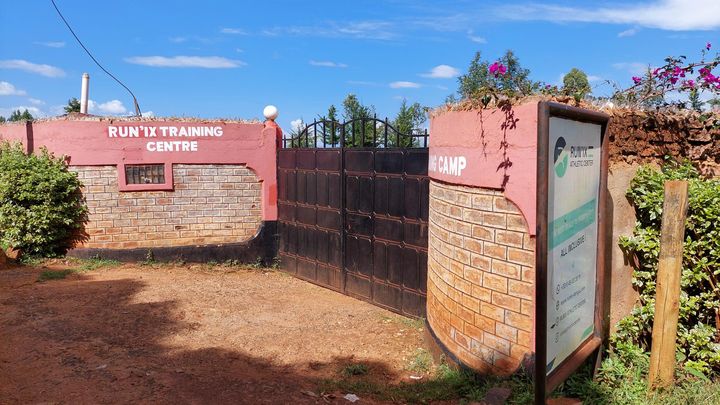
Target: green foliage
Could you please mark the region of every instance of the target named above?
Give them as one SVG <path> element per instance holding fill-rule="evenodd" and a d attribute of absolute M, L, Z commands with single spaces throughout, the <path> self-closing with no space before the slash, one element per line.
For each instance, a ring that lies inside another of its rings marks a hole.
<path fill-rule="evenodd" d="M 431 370 L 433 362 L 431 354 L 426 350 L 421 348 L 416 350 L 409 363 L 407 369 L 410 371 L 421 373 L 427 373 Z"/>
<path fill-rule="evenodd" d="M 0 123 L 2 123 L 6 122 L 6 121 L 5 117 L 1 116 L 0 117 Z"/>
<path fill-rule="evenodd" d="M 81 108 L 80 102 L 77 98 L 73 97 L 73 98 L 69 99 L 67 105 L 63 107 L 65 112 L 68 114 L 71 113 L 79 113 Z"/>
<path fill-rule="evenodd" d="M 637 260 L 637 266 L 633 276 L 633 284 L 640 294 L 639 303 L 628 317 L 620 321 L 614 341 L 615 345 L 633 345 L 645 351 L 650 350 L 657 269 L 660 247 L 660 232 L 665 181 L 683 179 L 689 181 L 689 207 L 686 225 L 681 282 L 677 351 L 685 366 L 703 374 L 720 373 L 720 334 L 717 329 L 716 319 L 720 305 L 720 230 L 717 226 L 720 221 L 720 180 L 703 179 L 690 163 L 678 164 L 668 163 L 659 171 L 646 167 L 641 168 L 631 183 L 627 196 L 635 206 L 638 220 L 632 237 L 622 237 L 619 243 L 622 249 Z"/>
<path fill-rule="evenodd" d="M 391 125 L 401 134 L 398 140 L 390 135 L 388 141 L 391 146 L 402 147 L 411 147 L 416 146 L 417 141 L 409 135 L 412 134 L 414 130 L 420 127 L 426 120 L 426 115 L 425 110 L 420 104 L 416 102 L 410 105 L 407 104 L 407 100 L 403 99 L 398 113 Z M 394 144 L 399 140 L 399 145 Z"/>
<path fill-rule="evenodd" d="M 585 98 L 591 91 L 590 85 L 586 74 L 581 70 L 573 67 L 563 78 L 563 93 L 574 97 L 577 102 Z"/>
<path fill-rule="evenodd" d="M 350 364 L 346 366 L 342 369 L 342 375 L 346 377 L 364 375 L 368 374 L 368 368 L 365 364 L 361 364 Z"/>
<path fill-rule="evenodd" d="M 688 99 L 688 100 L 690 104 L 690 108 L 698 112 L 701 112 L 704 102 L 700 100 L 700 97 L 699 92 L 697 88 L 696 88 L 689 90 Z"/>
<path fill-rule="evenodd" d="M 374 121 L 361 121 L 364 119 L 374 118 L 375 114 L 375 106 L 364 106 L 359 100 L 355 94 L 348 94 L 343 101 L 343 118 L 346 123 L 349 121 L 358 120 L 349 125 L 346 125 L 345 132 L 345 146 L 376 146 L 376 140 L 374 136 L 376 130 Z M 363 145 L 363 132 L 365 141 Z"/>
<path fill-rule="evenodd" d="M 56 158 L 44 148 L 37 154 L 26 154 L 21 143 L 12 144 L 5 142 L 0 145 L 0 243 L 19 249 L 26 255 L 55 256 L 64 254 L 76 241 L 83 226 L 87 211 L 80 190 L 81 184 L 75 173 L 70 172 L 64 158 Z"/>
<path fill-rule="evenodd" d="M 9 121 L 13 122 L 26 121 L 32 121 L 34 118 L 30 112 L 26 109 L 22 112 L 20 110 L 16 110 L 12 112 L 8 120 Z"/>
<path fill-rule="evenodd" d="M 522 67 L 519 60 L 512 51 L 508 50 L 498 61 L 508 70 L 503 74 L 494 74 L 490 72 L 490 62 L 483 60 L 479 50 L 475 55 L 469 66 L 467 73 L 458 77 L 458 93 L 461 99 L 476 99 L 481 100 L 487 105 L 491 99 L 503 96 L 507 98 L 517 98 L 534 94 L 539 90 L 540 83 L 529 80 L 530 70 Z M 450 96 L 447 101 L 455 100 L 454 96 Z"/>
<path fill-rule="evenodd" d="M 711 404 L 720 404 L 720 381 L 712 381 L 702 375 L 698 376 L 687 369 L 678 368 L 675 373 L 676 385 L 666 390 L 648 391 L 647 376 L 649 365 L 649 354 L 633 344 L 620 343 L 615 348 L 615 352 L 605 359 L 593 379 L 591 362 L 589 362 L 560 386 L 553 394 L 581 399 L 586 405 L 645 405 L 649 404 L 666 405 Z"/>

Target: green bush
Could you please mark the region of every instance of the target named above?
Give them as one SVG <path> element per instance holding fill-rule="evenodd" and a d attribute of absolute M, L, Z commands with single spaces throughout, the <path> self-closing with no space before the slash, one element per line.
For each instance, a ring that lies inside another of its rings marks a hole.
<path fill-rule="evenodd" d="M 80 192 L 81 184 L 75 173 L 70 172 L 64 159 L 55 157 L 44 148 L 37 154 L 25 154 L 22 144 L 0 143 L 0 244 L 19 249 L 24 255 L 53 257 L 64 254 L 80 236 L 87 211 Z"/>
<path fill-rule="evenodd" d="M 640 295 L 640 301 L 631 314 L 620 322 L 614 343 L 632 344 L 646 351 L 650 348 L 654 308 L 656 277 L 660 244 L 660 235 L 664 188 L 664 182 L 668 180 L 687 180 L 689 184 L 689 207 L 686 225 L 682 269 L 677 353 L 685 368 L 705 374 L 720 373 L 720 333 L 717 329 L 716 320 L 720 306 L 720 208 L 720 181 L 703 178 L 691 164 L 687 162 L 682 164 L 668 163 L 659 171 L 649 167 L 642 167 L 632 181 L 627 196 L 636 208 L 637 222 L 632 237 L 622 237 L 619 243 L 625 252 L 633 257 L 637 266 L 633 278 L 633 282 Z"/>

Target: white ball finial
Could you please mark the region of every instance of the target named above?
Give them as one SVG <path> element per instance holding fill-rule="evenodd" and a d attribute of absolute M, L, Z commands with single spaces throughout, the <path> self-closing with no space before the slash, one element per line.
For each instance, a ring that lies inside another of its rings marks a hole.
<path fill-rule="evenodd" d="M 273 105 L 269 105 L 264 108 L 263 113 L 264 117 L 269 120 L 274 121 L 277 117 L 279 113 L 278 112 L 278 108 Z"/>

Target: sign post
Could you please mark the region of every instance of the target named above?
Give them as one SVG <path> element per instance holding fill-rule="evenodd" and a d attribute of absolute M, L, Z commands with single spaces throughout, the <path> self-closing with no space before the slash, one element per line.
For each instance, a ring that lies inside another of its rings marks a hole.
<path fill-rule="evenodd" d="M 607 177 L 607 143 L 606 130 L 609 119 L 605 114 L 554 103 L 540 102 L 538 109 L 537 206 L 536 277 L 535 404 L 544 404 L 546 396 L 582 364 L 601 344 L 603 331 L 605 261 L 604 250 L 604 219 Z"/>

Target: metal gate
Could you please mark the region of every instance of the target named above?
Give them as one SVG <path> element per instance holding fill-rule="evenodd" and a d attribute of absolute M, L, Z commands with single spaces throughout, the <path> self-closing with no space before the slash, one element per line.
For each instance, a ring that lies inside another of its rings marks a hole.
<path fill-rule="evenodd" d="M 301 278 L 406 315 L 420 317 L 425 316 L 427 264 L 429 180 L 427 176 L 428 132 L 403 134 L 399 132 L 386 120 L 366 118 L 340 123 L 332 121 L 317 121 L 309 125 L 296 136 L 283 140 L 283 148 L 278 151 L 278 199 L 281 269 Z"/>

